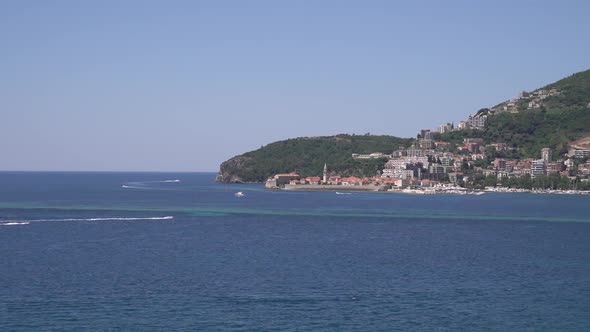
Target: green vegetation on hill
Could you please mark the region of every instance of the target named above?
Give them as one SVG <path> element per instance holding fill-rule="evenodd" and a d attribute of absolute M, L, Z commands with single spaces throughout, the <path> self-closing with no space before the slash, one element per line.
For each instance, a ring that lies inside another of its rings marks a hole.
<path fill-rule="evenodd" d="M 556 112 L 564 111 L 568 111 L 572 109 L 588 109 L 590 102 L 590 70 L 576 73 L 557 82 L 550 84 L 542 89 L 548 89 L 555 88 L 562 92 L 560 95 L 550 97 L 545 101 L 546 109 Z"/>
<path fill-rule="evenodd" d="M 519 148 L 517 157 L 540 157 L 541 148 L 549 147 L 559 154 L 567 152 L 567 143 L 581 137 L 590 132 L 590 109 L 580 108 L 573 108 L 565 112 L 551 112 L 546 110 L 536 111 L 524 111 L 517 114 L 503 113 L 490 117 L 488 127 L 484 130 L 468 130 L 451 132 L 441 135 L 441 140 L 461 145 L 463 138 L 483 138 L 486 144 L 495 143 L 507 143 L 509 147 Z"/>
<path fill-rule="evenodd" d="M 218 181 L 227 182 L 260 182 L 277 173 L 297 172 L 303 176 L 322 176 L 324 163 L 328 164 L 329 172 L 347 176 L 351 175 L 360 176 L 374 176 L 377 171 L 382 169 L 386 159 L 355 160 L 350 156 L 354 153 L 365 154 L 376 152 L 390 153 L 401 145 L 406 146 L 410 144 L 411 140 L 391 136 L 359 135 L 349 135 L 344 134 L 335 136 L 319 137 L 310 137 L 291 139 L 272 143 L 258 149 L 233 158 L 221 164 Z"/>
<path fill-rule="evenodd" d="M 511 147 L 518 148 L 517 157 L 540 157 L 540 150 L 544 147 L 551 147 L 558 155 L 566 152 L 568 143 L 581 137 L 590 134 L 590 110 L 589 106 L 590 100 L 590 69 L 573 75 L 545 87 L 543 89 L 555 88 L 561 91 L 559 95 L 549 97 L 545 100 L 541 109 L 527 110 L 514 114 L 506 112 L 490 116 L 487 127 L 483 130 L 471 130 L 457 131 L 441 135 L 442 140 L 461 145 L 463 139 L 468 137 L 483 138 L 486 144 L 495 143 L 506 143 Z"/>

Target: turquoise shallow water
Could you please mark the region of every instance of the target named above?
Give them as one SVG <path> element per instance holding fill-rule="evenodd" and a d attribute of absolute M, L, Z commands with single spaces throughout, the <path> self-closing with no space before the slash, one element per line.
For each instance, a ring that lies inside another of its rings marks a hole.
<path fill-rule="evenodd" d="M 488 194 L 480 196 L 418 196 L 384 193 L 355 193 L 343 196 L 328 192 L 267 192 L 259 185 L 225 185 L 213 183 L 214 174 L 128 173 L 28 173 L 0 172 L 0 285 L 0 330 L 36 331 L 41 330 L 388 330 L 495 331 L 518 330 L 577 331 L 590 329 L 590 243 L 590 197 L 519 194 Z M 244 198 L 233 197 L 238 190 L 247 194 Z"/>

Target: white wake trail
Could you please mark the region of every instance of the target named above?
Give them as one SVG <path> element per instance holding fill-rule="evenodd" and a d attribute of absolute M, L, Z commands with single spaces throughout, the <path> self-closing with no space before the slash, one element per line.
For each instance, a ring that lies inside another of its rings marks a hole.
<path fill-rule="evenodd" d="M 86 218 L 74 218 L 52 219 L 45 219 L 23 220 L 0 220 L 0 226 L 19 225 L 26 225 L 32 222 L 74 222 L 79 221 L 83 222 L 110 221 L 148 221 L 167 220 L 171 220 L 175 218 L 172 216 L 163 216 L 161 217 L 108 217 Z"/>
<path fill-rule="evenodd" d="M 120 187 L 130 189 L 137 189 L 156 190 L 165 190 L 167 189 L 149 187 L 145 185 L 160 183 L 179 183 L 182 181 L 179 179 L 166 179 L 168 180 L 150 181 L 136 181 L 128 182 L 124 184 Z"/>

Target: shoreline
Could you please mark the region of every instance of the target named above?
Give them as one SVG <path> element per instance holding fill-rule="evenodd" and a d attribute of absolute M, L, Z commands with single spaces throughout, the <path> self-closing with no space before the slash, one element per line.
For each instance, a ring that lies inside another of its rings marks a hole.
<path fill-rule="evenodd" d="M 496 187 L 491 188 L 485 188 L 484 190 L 485 192 L 500 193 L 523 193 L 542 194 L 565 195 L 590 195 L 590 191 L 586 190 L 587 191 L 581 190 L 565 190 L 555 189 L 557 190 L 549 189 L 520 189 L 514 188 Z"/>
<path fill-rule="evenodd" d="M 377 192 L 380 191 L 382 192 L 387 191 L 387 186 L 365 185 L 344 186 L 342 185 L 328 185 L 306 184 L 293 185 L 291 184 L 285 184 L 283 188 L 278 188 L 279 190 L 294 191 L 351 191 Z"/>
<path fill-rule="evenodd" d="M 470 189 L 459 187 L 450 187 L 446 188 L 442 187 L 434 187 L 414 189 L 407 188 L 403 189 L 392 188 L 388 188 L 388 186 L 362 185 L 345 186 L 341 185 L 295 185 L 287 184 L 281 188 L 265 188 L 271 190 L 300 191 L 321 191 L 344 192 L 374 192 L 395 193 L 419 195 L 438 195 L 442 194 L 453 195 L 482 195 L 486 193 L 522 193 L 539 194 L 562 195 L 590 195 L 590 191 L 572 190 L 533 189 L 525 189 L 498 187 L 479 189 Z"/>

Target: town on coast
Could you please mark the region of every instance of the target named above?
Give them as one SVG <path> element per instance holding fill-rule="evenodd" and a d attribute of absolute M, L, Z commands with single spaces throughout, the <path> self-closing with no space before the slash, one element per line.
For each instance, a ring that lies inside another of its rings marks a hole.
<path fill-rule="evenodd" d="M 324 165 L 323 177 L 313 176 L 303 177 L 296 173 L 276 174 L 266 181 L 265 188 L 270 189 L 297 190 L 358 191 L 371 191 L 394 192 L 414 194 L 467 194 L 480 195 L 486 192 L 498 192 L 520 193 L 524 192 L 554 194 L 590 194 L 590 190 L 576 190 L 575 183 L 578 177 L 570 177 L 568 170 L 574 166 L 573 158 L 559 161 L 550 161 L 551 149 L 543 148 L 542 159 L 526 159 L 521 161 L 497 158 L 490 168 L 473 167 L 473 162 L 481 158 L 480 154 L 468 154 L 468 157 L 456 156 L 447 152 L 439 153 L 435 150 L 410 148 L 403 151 L 398 150 L 388 156 L 389 160 L 380 174 L 372 177 L 359 178 L 354 176 L 344 177 L 337 175 L 328 175 L 328 166 Z M 548 182 L 553 174 L 571 182 L 571 189 L 552 189 L 532 187 L 528 188 L 508 187 L 502 186 L 502 180 L 518 178 L 532 183 L 541 177 Z M 578 166 L 577 171 L 586 176 L 586 183 L 590 172 L 590 160 Z M 475 175 L 466 175 L 460 171 L 464 167 L 472 167 Z M 476 177 L 484 180 L 484 186 L 474 186 Z M 574 150 L 578 153 L 590 154 L 590 150 Z M 383 157 L 383 154 L 374 154 L 374 157 Z M 474 147 L 474 142 L 465 144 Z"/>
<path fill-rule="evenodd" d="M 546 98 L 560 94 L 559 89 L 539 90 L 532 93 L 523 92 L 516 98 L 494 108 L 481 110 L 464 121 L 460 121 L 456 128 L 452 122 L 442 125 L 435 130 L 424 129 L 417 135 L 417 139 L 408 147 L 401 146 L 388 154 L 378 152 L 367 154 L 352 153 L 351 158 L 359 160 L 368 159 L 386 159 L 385 166 L 372 177 L 343 176 L 329 171 L 329 165 L 324 165 L 323 173 L 315 176 L 301 176 L 296 172 L 277 174 L 269 178 L 264 185 L 268 189 L 299 190 L 365 191 L 378 191 L 423 194 L 448 193 L 457 194 L 481 194 L 485 192 L 521 192 L 567 194 L 590 194 L 590 140 L 579 146 L 572 144 L 566 153 L 560 152 L 556 157 L 553 149 L 546 147 L 541 149 L 540 154 L 541 158 L 511 158 L 519 148 L 502 142 L 484 143 L 484 139 L 476 137 L 465 137 L 461 144 L 453 144 L 440 139 L 442 134 L 469 129 L 473 131 L 485 130 L 489 114 L 508 113 L 518 113 L 516 106 L 526 101 L 525 107 L 530 110 L 538 109 Z"/>

